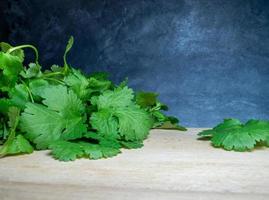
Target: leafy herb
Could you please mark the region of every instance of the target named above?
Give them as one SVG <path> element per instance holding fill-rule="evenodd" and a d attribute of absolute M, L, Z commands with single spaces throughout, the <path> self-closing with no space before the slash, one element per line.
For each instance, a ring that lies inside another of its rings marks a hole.
<path fill-rule="evenodd" d="M 251 120 L 244 124 L 242 124 L 239 120 L 235 119 L 225 119 L 224 122 L 209 130 L 205 130 L 197 134 L 203 138 L 210 138 L 213 146 L 217 147 L 221 147 L 226 150 L 243 151 L 248 151 L 254 149 L 258 145 L 269 145 L 269 121 Z"/>
<path fill-rule="evenodd" d="M 2 146 L 0 150 L 0 157 L 23 153 L 32 153 L 34 149 L 50 149 L 54 158 L 64 161 L 70 161 L 79 158 L 95 159 L 112 157 L 120 153 L 120 148 L 139 148 L 143 146 L 143 141 L 148 136 L 150 128 L 159 128 L 185 130 L 185 128 L 179 126 L 176 118 L 167 116 L 160 111 L 167 110 L 167 106 L 159 102 L 155 93 L 135 92 L 127 86 L 127 79 L 117 86 L 108 79 L 107 73 L 99 72 L 89 75 L 85 75 L 77 69 L 70 67 L 67 61 L 67 56 L 71 49 L 74 41 L 72 36 L 67 45 L 63 58 L 63 66 L 52 65 L 50 69 L 43 71 L 38 62 L 38 51 L 33 45 L 24 45 L 13 47 L 6 43 L 0 43 L 0 138 Z M 30 48 L 35 51 L 36 61 L 25 66 L 23 48 Z"/>
<path fill-rule="evenodd" d="M 162 111 L 166 111 L 168 110 L 168 106 L 162 103 L 157 99 L 158 95 L 157 93 L 147 92 L 138 92 L 136 95 L 136 103 L 147 112 L 150 114 L 154 122 L 152 127 L 159 129 L 167 129 L 184 131 L 188 130 L 184 127 L 179 125 L 179 120 L 175 117 L 170 116 L 166 116 Z"/>

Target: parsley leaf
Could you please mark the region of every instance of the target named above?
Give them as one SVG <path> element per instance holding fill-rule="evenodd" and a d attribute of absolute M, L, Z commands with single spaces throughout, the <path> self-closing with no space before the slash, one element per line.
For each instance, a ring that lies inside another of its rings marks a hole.
<path fill-rule="evenodd" d="M 42 75 L 42 72 L 39 70 L 41 69 L 40 65 L 39 65 L 35 63 L 30 63 L 28 69 L 23 69 L 25 70 L 21 72 L 20 75 L 25 78 L 29 78 L 38 77 Z"/>
<path fill-rule="evenodd" d="M 7 53 L 1 52 L 0 53 L 0 90 L 4 91 L 8 91 L 10 88 L 14 87 L 17 80 L 18 80 L 18 76 L 21 71 L 23 68 L 22 62 L 20 58 Z"/>
<path fill-rule="evenodd" d="M 177 124 L 179 123 L 172 123 L 172 122 L 168 120 L 169 121 L 165 121 L 159 126 L 155 128 L 160 129 L 175 130 L 185 131 L 188 130 L 184 127 Z"/>
<path fill-rule="evenodd" d="M 161 111 L 167 111 L 168 107 L 157 99 L 158 95 L 157 93 L 147 92 L 137 92 L 136 95 L 136 103 L 149 113 L 150 113 L 153 120 L 153 128 L 162 129 L 178 130 L 182 131 L 186 131 L 187 129 L 179 124 L 179 120 L 177 118 L 169 116 L 167 116 Z"/>
<path fill-rule="evenodd" d="M 80 99 L 85 99 L 88 97 L 89 97 L 90 92 L 89 87 L 89 82 L 87 78 L 83 75 L 82 75 L 80 71 L 78 70 L 73 69 L 71 73 L 63 79 L 68 86 L 72 87 L 71 88 Z"/>
<path fill-rule="evenodd" d="M 25 139 L 23 135 L 20 134 L 16 136 L 8 143 L 5 143 L 0 151 L 0 157 L 7 155 L 17 154 L 22 153 L 28 153 L 28 154 L 32 153 L 34 149 L 33 148 L 27 139 Z M 4 145 L 7 144 L 9 145 Z"/>
<path fill-rule="evenodd" d="M 127 87 L 122 87 L 124 88 L 117 87 L 119 88 L 115 88 L 113 91 L 109 90 L 106 91 L 101 95 L 96 98 L 93 98 L 92 100 L 92 104 L 97 106 L 100 109 L 104 108 L 108 108 L 115 107 L 113 108 L 128 106 L 134 103 L 132 101 L 134 97 L 133 92 L 133 90 L 132 90 Z"/>
<path fill-rule="evenodd" d="M 13 105 L 10 99 L 5 98 L 1 98 L 0 101 L 0 113 L 4 114 L 8 113 L 10 107 L 13 106 Z"/>
<path fill-rule="evenodd" d="M 111 136 L 117 138 L 119 138 L 118 131 L 118 123 L 117 119 L 113 116 L 112 112 L 108 109 L 101 109 L 100 111 L 93 113 L 90 119 L 91 124 L 94 129 L 96 129 L 101 136 Z"/>
<path fill-rule="evenodd" d="M 22 109 L 26 108 L 25 107 L 25 105 L 29 100 L 29 96 L 27 86 L 23 84 L 16 84 L 14 88 L 13 87 L 9 93 L 10 100 L 12 104 Z"/>
<path fill-rule="evenodd" d="M 83 133 L 87 131 L 87 126 L 85 123 L 86 119 L 83 113 L 85 109 L 82 103 L 72 91 L 68 91 L 65 86 L 57 85 L 59 86 L 51 86 L 46 88 L 40 96 L 45 99 L 42 101 L 44 105 L 33 103 L 27 103 L 26 108 L 22 114 L 21 121 L 21 129 L 26 133 L 26 137 L 32 141 L 36 144 L 38 149 L 46 149 L 51 142 L 61 139 L 75 139 L 81 137 Z"/>
<path fill-rule="evenodd" d="M 80 143 L 84 151 L 86 156 L 87 156 L 91 159 L 95 159 L 106 158 L 112 157 L 117 155 L 121 152 L 119 148 L 115 148 L 115 147 L 109 145 L 91 144 L 83 142 Z"/>
<path fill-rule="evenodd" d="M 129 149 L 135 149 L 143 147 L 143 142 L 141 141 L 130 141 L 132 142 L 128 141 L 122 141 L 120 142 L 123 147 Z"/>
<path fill-rule="evenodd" d="M 247 151 L 252 149 L 259 144 L 266 144 L 267 140 L 269 136 L 269 122 L 267 121 L 253 120 L 249 120 L 247 123 L 243 124 L 237 119 L 225 119 L 224 122 L 218 125 L 212 129 L 203 131 L 198 134 L 199 136 L 204 137 L 210 138 L 213 146 L 217 147 L 221 147 L 227 150 L 242 151 Z"/>
<path fill-rule="evenodd" d="M 149 107 L 156 105 L 158 95 L 157 93 L 147 92 L 141 92 L 143 91 L 136 93 L 136 100 L 137 104 L 144 108 Z"/>
<path fill-rule="evenodd" d="M 48 81 L 47 81 L 43 79 L 33 79 L 35 80 L 31 80 L 29 83 L 29 86 L 30 90 L 34 97 L 41 97 L 41 94 L 42 96 L 44 90 L 48 87 L 49 87 L 49 85 Z"/>
<path fill-rule="evenodd" d="M 152 121 L 148 113 L 136 106 L 129 106 L 131 107 L 119 108 L 115 111 L 115 116 L 118 118 L 119 122 L 119 131 L 120 135 L 124 137 L 127 141 L 131 141 L 142 140 L 146 138 L 149 133 L 149 131 L 152 126 Z"/>
<path fill-rule="evenodd" d="M 120 152 L 119 148 L 116 148 L 109 146 L 97 144 L 93 144 L 84 142 L 74 143 L 75 142 L 62 141 L 58 141 L 53 143 L 52 143 L 49 148 L 53 151 L 52 152 L 53 157 L 62 161 L 71 161 L 77 159 L 75 158 L 87 157 L 91 159 L 95 159 L 106 158 L 110 157 L 115 156 L 120 153 Z"/>
<path fill-rule="evenodd" d="M 48 147 L 52 150 L 52 153 L 53 157 L 61 161 L 71 161 L 75 160 L 75 159 L 83 156 L 84 154 L 82 147 L 79 144 L 66 141 L 57 141 L 53 143 Z"/>
<path fill-rule="evenodd" d="M 84 101 L 89 100 L 89 99 L 94 92 L 98 92 L 100 93 L 106 90 L 111 86 L 111 82 L 107 80 L 99 80 L 93 77 L 88 78 L 82 74 L 79 70 L 73 69 L 72 70 L 69 74 L 69 75 L 64 78 L 64 82 L 75 92 L 80 99 Z"/>
<path fill-rule="evenodd" d="M 148 134 L 149 130 L 152 126 L 152 121 L 149 114 L 145 111 L 135 105 L 133 91 L 126 86 L 122 88 L 120 87 L 116 88 L 112 91 L 107 91 L 98 97 L 91 100 L 93 104 L 97 105 L 99 111 L 93 114 L 91 118 L 91 122 L 96 129 L 104 135 L 104 131 L 108 134 L 116 135 L 118 129 L 118 134 L 128 141 L 142 140 L 146 138 Z M 102 130 L 101 131 L 103 124 L 105 124 L 104 128 L 107 130 Z"/>

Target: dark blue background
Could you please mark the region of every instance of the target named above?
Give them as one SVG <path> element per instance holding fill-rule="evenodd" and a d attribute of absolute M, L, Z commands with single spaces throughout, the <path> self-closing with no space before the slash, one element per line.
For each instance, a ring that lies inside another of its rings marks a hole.
<path fill-rule="evenodd" d="M 3 6 L 5 13 L 2 28 L 2 37 L 14 44 L 19 44 L 27 42 L 35 44 L 40 50 L 42 65 L 47 66 L 53 63 L 62 63 L 62 58 L 64 47 L 69 35 L 75 35 L 75 45 L 68 59 L 73 66 L 82 68 L 85 72 L 100 71 L 104 70 L 110 72 L 112 80 L 119 82 L 128 76 L 130 86 L 140 90 L 152 90 L 160 93 L 160 99 L 171 107 L 169 113 L 178 116 L 185 126 L 204 127 L 213 126 L 224 118 L 231 117 L 239 118 L 244 121 L 250 118 L 256 118 L 269 119 L 269 1 L 265 0 L 159 0 L 152 1 L 126 0 L 103 1 L 99 0 L 49 0 L 45 1 L 37 0 L 10 0 L 8 5 Z M 8 27 L 4 32 L 3 27 Z"/>

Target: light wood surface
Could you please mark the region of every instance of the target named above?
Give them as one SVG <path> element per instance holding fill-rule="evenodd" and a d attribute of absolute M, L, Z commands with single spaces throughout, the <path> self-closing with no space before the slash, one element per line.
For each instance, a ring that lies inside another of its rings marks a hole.
<path fill-rule="evenodd" d="M 252 200 L 269 199 L 269 148 L 261 148 L 251 152 L 242 153 L 225 151 L 211 147 L 210 142 L 196 140 L 196 134 L 202 129 L 190 129 L 186 132 L 155 130 L 151 131 L 150 137 L 145 141 L 145 145 L 142 149 L 132 150 L 125 150 L 118 156 L 110 159 L 94 160 L 81 159 L 74 162 L 58 162 L 48 155 L 50 151 L 40 151 L 30 155 L 6 157 L 0 160 L 0 200 L 45 200 L 49 199 L 66 200 L 77 199 L 84 200 L 164 200 L 175 199 L 188 200 L 192 199 L 199 200 L 227 200 L 236 199 Z"/>

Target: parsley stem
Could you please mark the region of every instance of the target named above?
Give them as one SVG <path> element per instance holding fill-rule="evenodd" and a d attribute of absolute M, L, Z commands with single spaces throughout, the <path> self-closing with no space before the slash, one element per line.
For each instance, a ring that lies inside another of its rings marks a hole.
<path fill-rule="evenodd" d="M 29 95 L 31 102 L 34 103 L 34 101 L 32 93 L 30 89 L 27 85 L 22 79 L 21 81 L 26 88 L 27 91 Z"/>
<path fill-rule="evenodd" d="M 45 77 L 43 78 L 57 75 L 64 75 L 63 72 L 50 72 L 52 73 L 43 74 L 42 77 Z"/>
<path fill-rule="evenodd" d="M 39 57 L 38 52 L 38 50 L 32 45 L 22 45 L 14 47 L 13 47 L 8 50 L 7 53 L 9 53 L 9 54 L 14 51 L 19 49 L 26 48 L 30 48 L 34 50 L 35 54 L 35 62 L 38 66 L 39 65 L 38 62 Z"/>
<path fill-rule="evenodd" d="M 68 53 L 72 47 L 74 42 L 74 39 L 72 35 L 71 37 L 70 37 L 65 50 L 63 58 L 64 64 L 64 73 L 65 75 L 68 74 L 68 73 L 70 69 L 69 68 L 69 64 L 68 66 L 66 58 Z"/>
<path fill-rule="evenodd" d="M 0 150 L 0 158 L 4 157 L 7 154 L 8 148 L 14 140 L 16 135 L 16 129 L 18 125 L 19 121 L 20 109 L 17 109 L 16 111 L 16 115 L 15 119 L 14 124 L 13 123 L 11 128 L 10 126 L 10 131 L 9 135 L 7 139 L 3 145 Z"/>
<path fill-rule="evenodd" d="M 54 78 L 47 77 L 44 77 L 44 79 L 54 81 L 64 85 L 66 84 L 62 81 Z"/>
<path fill-rule="evenodd" d="M 32 103 L 34 103 L 34 98 L 33 100 L 32 92 L 30 90 L 28 86 L 26 86 L 26 88 L 28 92 Z"/>

